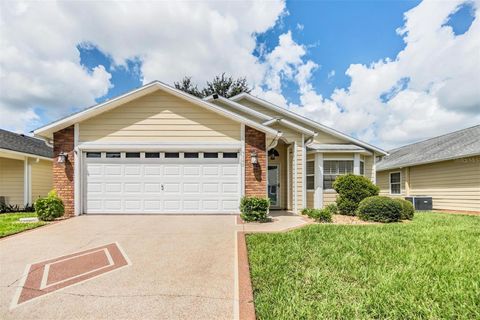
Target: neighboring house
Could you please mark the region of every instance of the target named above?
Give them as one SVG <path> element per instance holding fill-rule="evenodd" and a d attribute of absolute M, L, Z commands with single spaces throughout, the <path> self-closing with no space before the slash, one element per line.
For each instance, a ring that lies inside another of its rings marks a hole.
<path fill-rule="evenodd" d="M 297 212 L 306 207 L 321 207 L 335 198 L 330 185 L 337 175 L 348 173 L 362 174 L 375 181 L 375 157 L 387 154 L 382 150 L 246 93 L 228 99 L 216 96 L 200 99 L 157 81 L 140 88 L 47 125 L 34 131 L 35 135 L 51 140 L 54 146 L 54 185 L 66 206 L 66 214 L 113 213 L 238 213 L 241 196 L 270 197 L 272 209 L 285 209 Z"/>
<path fill-rule="evenodd" d="M 31 204 L 39 197 L 46 196 L 53 186 L 52 175 L 52 164 L 53 148 L 47 145 L 43 140 L 15 133 L 0 129 L 0 201 L 10 205 L 18 205 L 20 208 L 27 204 Z"/>
<path fill-rule="evenodd" d="M 396 197 L 420 195 L 433 196 L 433 209 L 452 210 L 480 211 L 480 125 L 472 127 L 395 149 L 390 151 L 388 156 L 377 163 L 377 183 L 381 190 L 381 194 Z"/>

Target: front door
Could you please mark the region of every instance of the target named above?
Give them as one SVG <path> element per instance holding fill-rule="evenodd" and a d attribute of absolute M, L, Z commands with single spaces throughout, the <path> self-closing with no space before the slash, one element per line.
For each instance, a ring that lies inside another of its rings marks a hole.
<path fill-rule="evenodd" d="M 280 195 L 279 190 L 280 186 L 279 181 L 280 181 L 279 176 L 280 172 L 279 165 L 278 165 L 272 164 L 274 165 L 268 165 L 268 196 L 270 200 L 270 207 L 273 208 L 280 208 L 280 201 L 279 197 Z"/>

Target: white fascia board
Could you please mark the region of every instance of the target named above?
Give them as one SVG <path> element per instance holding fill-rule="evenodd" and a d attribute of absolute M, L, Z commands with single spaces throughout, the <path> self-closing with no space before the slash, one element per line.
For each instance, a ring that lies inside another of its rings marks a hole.
<path fill-rule="evenodd" d="M 251 95 L 247 93 L 242 93 L 230 98 L 233 101 L 237 101 L 245 98 L 251 101 L 259 104 L 269 109 L 283 114 L 291 117 L 299 121 L 307 124 L 313 127 L 333 135 L 337 137 L 345 139 L 366 148 L 371 149 L 381 154 L 385 155 L 389 154 L 386 151 L 352 137 L 314 121 L 299 115 L 289 110 L 275 105 L 269 102 Z"/>
<path fill-rule="evenodd" d="M 89 142 L 79 143 L 78 148 L 82 151 L 180 151 L 178 152 L 187 151 L 234 151 L 241 150 L 242 146 L 242 142 L 205 142 L 201 143 L 195 142 L 158 142 L 160 143 L 142 141 L 136 142 Z"/>
<path fill-rule="evenodd" d="M 21 159 L 19 158 L 22 157 L 36 158 L 44 160 L 53 161 L 53 159 L 51 158 L 46 157 L 38 155 L 20 152 L 7 149 L 0 148 L 0 152 L 2 153 L 9 154 L 13 155 L 12 160 L 13 158 L 17 159 Z"/>
<path fill-rule="evenodd" d="M 99 114 L 113 109 L 118 106 L 126 103 L 160 89 L 178 97 L 217 113 L 231 119 L 247 125 L 271 135 L 276 135 L 277 131 L 262 125 L 251 120 L 208 102 L 158 81 L 156 81 L 142 87 L 120 96 L 114 99 L 105 102 L 70 116 L 66 118 L 37 129 L 33 131 L 34 135 L 46 137 L 54 132 L 79 122 L 83 121 Z"/>
<path fill-rule="evenodd" d="M 315 136 L 318 134 L 308 129 L 304 128 L 289 121 L 285 119 L 279 119 L 279 123 L 286 126 L 290 128 L 298 131 L 304 134 L 311 136 Z"/>
<path fill-rule="evenodd" d="M 272 117 L 270 116 L 254 110 L 238 103 L 232 101 L 224 97 L 220 96 L 217 97 L 219 98 L 214 98 L 213 95 L 212 95 L 202 99 L 208 102 L 219 101 L 228 105 L 236 109 L 263 120 L 272 120 Z"/>

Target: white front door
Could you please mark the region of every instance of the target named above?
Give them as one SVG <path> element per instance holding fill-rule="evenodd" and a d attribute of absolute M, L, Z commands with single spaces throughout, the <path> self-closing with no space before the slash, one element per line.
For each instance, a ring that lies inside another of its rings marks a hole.
<path fill-rule="evenodd" d="M 238 213 L 241 194 L 241 170 L 237 153 L 228 153 L 228 158 L 223 156 L 223 152 L 209 152 L 206 158 L 203 153 L 172 153 L 98 152 L 90 152 L 85 154 L 84 181 L 84 213 L 126 213 L 130 214 L 163 213 L 185 214 L 204 213 Z"/>

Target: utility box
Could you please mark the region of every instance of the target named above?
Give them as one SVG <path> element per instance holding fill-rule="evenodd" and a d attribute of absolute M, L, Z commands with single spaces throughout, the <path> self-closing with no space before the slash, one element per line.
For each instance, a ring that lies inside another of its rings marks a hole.
<path fill-rule="evenodd" d="M 406 200 L 411 202 L 416 210 L 423 211 L 429 211 L 433 209 L 433 201 L 431 196 L 408 196 L 410 197 L 405 197 Z"/>

